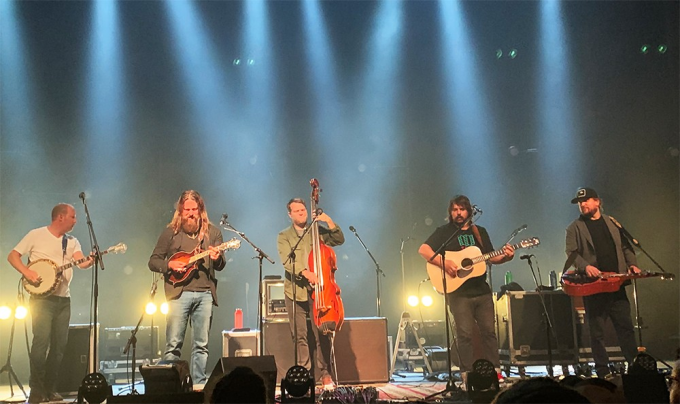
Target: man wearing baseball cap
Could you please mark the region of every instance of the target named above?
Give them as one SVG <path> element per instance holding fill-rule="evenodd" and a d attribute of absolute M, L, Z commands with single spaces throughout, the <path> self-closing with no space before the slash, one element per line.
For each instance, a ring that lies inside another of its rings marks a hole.
<path fill-rule="evenodd" d="M 621 235 L 619 228 L 615 226 L 611 218 L 601 212 L 602 201 L 595 190 L 591 188 L 579 188 L 571 203 L 578 204 L 581 215 L 566 228 L 566 252 L 568 256 L 576 252 L 574 265 L 576 272 L 595 279 L 603 272 L 625 273 L 630 272 L 639 273 L 636 258 L 632 248 L 627 239 Z M 621 350 L 626 360 L 631 364 L 637 352 L 637 348 L 630 310 L 630 305 L 624 286 L 615 292 L 594 294 L 583 298 L 589 327 L 592 352 L 598 378 L 610 374 L 608 366 L 609 359 L 606 351 L 604 339 L 604 327 L 606 319 L 610 318 L 614 327 Z"/>

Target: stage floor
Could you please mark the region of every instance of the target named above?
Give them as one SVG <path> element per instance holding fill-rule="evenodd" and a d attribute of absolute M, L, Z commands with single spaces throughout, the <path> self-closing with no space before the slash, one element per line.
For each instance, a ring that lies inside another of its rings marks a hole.
<path fill-rule="evenodd" d="M 418 401 L 446 389 L 448 374 L 444 373 L 437 373 L 427 376 L 420 373 L 398 371 L 393 374 L 392 380 L 388 383 L 361 384 L 348 386 L 353 387 L 373 387 L 379 392 L 378 400 L 384 402 L 397 402 Z M 10 397 L 10 388 L 5 374 L 0 382 L 0 402 L 22 402 L 26 399 L 18 387 L 14 384 L 14 396 Z M 547 376 L 547 366 L 527 366 L 526 371 L 526 377 Z M 519 375 L 517 368 L 511 368 L 511 375 L 503 381 L 500 388 L 504 388 L 521 379 Z M 113 394 L 117 396 L 130 394 L 130 384 L 117 384 L 112 386 Z M 439 395 L 433 398 L 453 402 L 467 402 L 466 396 L 462 394 L 454 395 L 447 394 L 443 397 Z M 462 383 L 458 371 L 453 371 L 454 384 L 460 387 Z M 134 386 L 139 394 L 144 394 L 144 382 L 138 381 Z M 64 396 L 64 402 L 72 403 L 77 401 L 77 397 L 74 395 Z M 562 366 L 555 366 L 553 375 L 557 377 L 562 375 Z M 27 381 L 22 380 L 26 393 L 30 394 Z M 276 397 L 278 402 L 280 396 L 280 391 L 277 387 Z M 317 395 L 321 393 L 320 386 L 317 386 Z"/>

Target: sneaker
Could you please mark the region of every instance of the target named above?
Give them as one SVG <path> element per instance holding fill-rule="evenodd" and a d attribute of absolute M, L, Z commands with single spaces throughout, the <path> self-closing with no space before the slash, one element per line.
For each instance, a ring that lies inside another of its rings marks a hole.
<path fill-rule="evenodd" d="M 332 390 L 336 387 L 334 382 L 333 381 L 331 376 L 329 375 L 327 375 L 322 377 L 322 381 L 323 389 L 326 390 Z"/>
<path fill-rule="evenodd" d="M 63 397 L 58 393 L 56 392 L 50 392 L 47 396 L 47 401 L 52 402 L 59 402 L 64 401 Z"/>

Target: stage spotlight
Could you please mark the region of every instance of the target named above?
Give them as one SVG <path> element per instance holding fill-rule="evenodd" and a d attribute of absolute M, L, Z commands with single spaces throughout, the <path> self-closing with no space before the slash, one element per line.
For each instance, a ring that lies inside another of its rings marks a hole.
<path fill-rule="evenodd" d="M 503 55 L 503 51 L 501 49 L 497 49 L 495 55 L 497 59 L 501 59 Z"/>
<path fill-rule="evenodd" d="M 419 300 L 417 296 L 413 295 L 412 295 L 408 297 L 407 302 L 411 307 L 417 307 L 419 303 Z"/>
<path fill-rule="evenodd" d="M 657 51 L 661 54 L 667 53 L 666 52 L 667 50 L 667 46 L 663 44 L 661 44 L 657 47 Z"/>
<path fill-rule="evenodd" d="M 107 382 L 105 377 L 100 373 L 91 373 L 86 375 L 79 390 L 79 396 L 82 396 L 88 403 L 95 404 L 99 404 L 106 400 L 106 399 L 111 393 L 111 389 Z"/>
<path fill-rule="evenodd" d="M 498 376 L 493 364 L 489 361 L 484 359 L 478 359 L 473 363 L 472 370 L 467 377 L 467 389 L 469 398 L 474 402 L 490 402 L 500 390 Z"/>
<path fill-rule="evenodd" d="M 640 49 L 640 53 L 645 54 L 647 54 L 649 51 L 649 45 L 645 44 L 643 45 L 642 45 Z"/>
<path fill-rule="evenodd" d="M 281 403 L 288 402 L 291 398 L 298 399 L 304 397 L 309 393 L 309 402 L 311 403 L 315 402 L 314 380 L 311 376 L 309 371 L 304 366 L 294 365 L 286 372 L 285 378 L 281 380 Z M 295 400 L 296 402 L 300 402 L 300 400 Z"/>
<path fill-rule="evenodd" d="M 167 315 L 169 312 L 169 306 L 167 302 L 163 302 L 160 307 L 160 310 L 162 314 Z"/>
<path fill-rule="evenodd" d="M 421 300 L 421 302 L 425 307 L 429 307 L 433 304 L 433 300 L 431 296 L 423 296 Z"/>
<path fill-rule="evenodd" d="M 20 320 L 25 319 L 28 313 L 28 309 L 25 306 L 21 305 L 18 305 L 15 311 L 15 318 Z"/>
<path fill-rule="evenodd" d="M 236 66 L 240 65 L 241 64 L 241 60 L 237 58 L 238 59 L 234 59 L 233 61 L 233 65 Z"/>
<path fill-rule="evenodd" d="M 515 49 L 511 49 L 508 53 L 508 57 L 512 59 L 516 58 L 518 54 L 518 51 Z"/>
<path fill-rule="evenodd" d="M 12 313 L 12 312 L 11 308 L 5 305 L 1 306 L 0 307 L 0 320 L 5 320 L 10 318 Z"/>
<path fill-rule="evenodd" d="M 153 302 L 148 302 L 145 308 L 146 314 L 151 315 L 155 314 L 157 310 L 157 307 L 155 303 Z"/>
<path fill-rule="evenodd" d="M 642 353 L 637 354 L 628 372 L 630 374 L 647 374 L 645 373 L 658 374 L 658 369 L 656 361 L 652 356 L 644 352 L 640 352 Z"/>

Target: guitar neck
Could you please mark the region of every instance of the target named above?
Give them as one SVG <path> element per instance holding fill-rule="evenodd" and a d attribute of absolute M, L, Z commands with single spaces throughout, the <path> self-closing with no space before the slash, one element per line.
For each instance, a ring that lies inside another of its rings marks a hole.
<path fill-rule="evenodd" d="M 60 273 L 67 269 L 68 269 L 74 266 L 79 265 L 85 262 L 89 259 L 91 258 L 91 256 L 87 256 L 78 260 L 70 262 L 61 266 L 57 268 L 57 272 Z M 102 254 L 103 255 L 109 252 L 110 251 L 106 250 L 100 253 Z"/>
<path fill-rule="evenodd" d="M 489 253 L 483 255 L 472 260 L 475 264 L 483 261 L 487 261 L 493 258 L 501 255 L 504 254 L 503 248 Z M 511 245 L 514 250 L 518 249 L 523 248 L 521 244 L 517 244 Z"/>
<path fill-rule="evenodd" d="M 210 254 L 210 250 L 206 250 L 199 253 L 197 253 L 190 258 L 188 262 L 190 264 L 192 264 L 197 261 L 204 258 Z M 226 242 L 215 247 L 220 251 L 223 251 L 229 248 L 237 248 L 235 243 L 233 239 L 230 241 Z"/>

